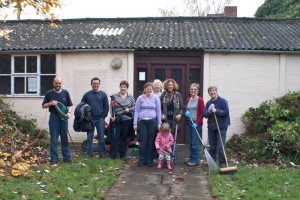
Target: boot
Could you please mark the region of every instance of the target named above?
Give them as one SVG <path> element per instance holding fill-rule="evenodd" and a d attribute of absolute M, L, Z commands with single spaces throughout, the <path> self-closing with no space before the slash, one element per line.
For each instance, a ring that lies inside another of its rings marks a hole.
<path fill-rule="evenodd" d="M 168 170 L 172 170 L 171 161 L 169 160 L 167 160 L 167 166 Z"/>
<path fill-rule="evenodd" d="M 162 160 L 158 160 L 157 168 L 160 169 L 161 169 L 162 165 Z"/>

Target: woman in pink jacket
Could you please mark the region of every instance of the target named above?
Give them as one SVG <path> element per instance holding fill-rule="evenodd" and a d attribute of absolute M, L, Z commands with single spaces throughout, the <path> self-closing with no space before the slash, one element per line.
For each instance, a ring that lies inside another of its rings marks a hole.
<path fill-rule="evenodd" d="M 160 169 L 161 169 L 163 160 L 165 159 L 167 162 L 167 166 L 168 170 L 172 170 L 171 161 L 171 155 L 172 151 L 171 146 L 172 144 L 173 146 L 174 140 L 173 136 L 171 132 L 170 125 L 167 123 L 163 123 L 160 128 L 160 132 L 157 135 L 155 141 L 155 146 L 159 155 L 158 159 L 158 163 L 157 168 Z"/>

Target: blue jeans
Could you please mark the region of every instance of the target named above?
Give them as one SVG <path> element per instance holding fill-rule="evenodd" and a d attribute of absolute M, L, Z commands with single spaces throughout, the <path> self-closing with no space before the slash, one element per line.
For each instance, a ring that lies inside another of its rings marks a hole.
<path fill-rule="evenodd" d="M 133 120 L 128 120 L 124 121 L 120 121 L 119 123 L 116 123 L 114 128 L 117 129 L 111 133 L 110 153 L 110 158 L 112 159 L 116 159 L 117 155 L 118 152 L 120 157 L 121 158 L 126 157 L 127 145 L 128 141 L 129 131 L 132 130 L 133 122 Z"/>
<path fill-rule="evenodd" d="M 156 119 L 152 119 L 150 120 L 140 120 L 138 123 L 138 127 L 140 143 L 139 158 L 139 160 L 140 164 L 144 165 L 148 164 L 152 164 L 153 160 L 153 155 L 154 145 L 155 136 L 157 132 L 157 127 L 158 123 Z"/>
<path fill-rule="evenodd" d="M 106 151 L 105 150 L 105 141 L 104 137 L 105 129 L 105 122 L 104 118 L 100 118 L 100 119 L 93 120 L 94 124 L 95 128 L 96 127 L 98 138 L 98 150 L 99 156 L 104 156 Z M 93 143 L 94 129 L 93 131 L 87 132 L 87 155 L 92 156 L 93 156 Z"/>
<path fill-rule="evenodd" d="M 202 140 L 202 126 L 197 126 L 196 130 L 199 132 L 197 133 L 194 127 L 193 129 L 192 125 L 191 121 L 188 122 L 187 131 L 188 135 L 189 147 L 190 152 L 189 161 L 193 163 L 198 164 L 200 163 L 200 142 L 199 136 Z M 198 133 L 199 133 L 199 135 L 198 137 Z"/>
<path fill-rule="evenodd" d="M 71 160 L 71 156 L 68 143 L 68 121 L 64 121 L 60 119 L 58 115 L 56 115 L 50 114 L 49 122 L 50 142 L 50 157 L 52 162 L 57 162 L 58 160 L 58 141 L 59 135 L 61 140 L 61 145 L 63 160 L 65 161 L 69 161 Z"/>
<path fill-rule="evenodd" d="M 209 129 L 208 131 L 209 141 L 210 147 L 209 152 L 213 159 L 216 161 L 216 155 L 218 151 L 218 157 L 220 165 L 221 164 L 226 164 L 224 153 L 221 142 L 220 137 L 218 131 L 218 130 Z M 226 136 L 227 132 L 227 128 L 223 129 L 220 129 L 222 139 L 225 149 Z"/>

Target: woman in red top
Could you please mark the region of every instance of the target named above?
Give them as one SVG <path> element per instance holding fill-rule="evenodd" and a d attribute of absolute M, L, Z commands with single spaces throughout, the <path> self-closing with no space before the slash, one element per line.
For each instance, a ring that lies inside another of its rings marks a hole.
<path fill-rule="evenodd" d="M 199 136 L 201 137 L 202 139 L 202 126 L 204 106 L 204 102 L 202 98 L 198 96 L 199 90 L 199 84 L 193 83 L 190 86 L 190 97 L 186 101 L 187 110 L 186 114 L 188 121 L 187 130 L 189 142 L 190 155 L 189 160 L 184 163 L 188 166 L 198 166 L 200 163 L 200 143 Z M 191 122 L 190 118 L 192 119 L 195 124 Z M 195 129 L 197 129 L 198 133 L 197 133 Z"/>

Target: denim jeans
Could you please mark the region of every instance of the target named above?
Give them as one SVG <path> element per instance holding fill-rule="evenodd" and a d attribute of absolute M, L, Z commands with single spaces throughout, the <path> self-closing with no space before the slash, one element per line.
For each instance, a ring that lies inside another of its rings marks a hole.
<path fill-rule="evenodd" d="M 189 158 L 190 162 L 197 164 L 201 163 L 200 162 L 200 142 L 199 136 L 202 140 L 202 126 L 197 126 L 196 130 L 199 132 L 197 133 L 194 127 L 193 129 L 192 125 L 191 121 L 187 122 L 189 123 L 187 127 L 188 138 L 189 144 L 190 156 Z M 198 133 L 199 133 L 199 135 L 198 137 Z"/>
<path fill-rule="evenodd" d="M 208 131 L 209 141 L 210 147 L 209 152 L 213 159 L 216 161 L 216 155 L 218 151 L 218 155 L 219 163 L 222 164 L 226 164 L 224 153 L 221 142 L 220 137 L 218 131 L 219 130 L 209 129 Z M 220 129 L 222 139 L 225 149 L 226 136 L 227 132 L 227 128 L 223 129 Z"/>
<path fill-rule="evenodd" d="M 112 159 L 116 159 L 118 152 L 120 157 L 121 158 L 126 157 L 127 145 L 128 141 L 129 131 L 132 130 L 133 122 L 133 120 L 128 120 L 124 121 L 120 121 L 119 123 L 116 123 L 114 128 L 117 129 L 111 133 L 110 153 L 110 158 Z"/>
<path fill-rule="evenodd" d="M 152 119 L 150 120 L 140 120 L 138 123 L 138 127 L 140 143 L 139 157 L 139 161 L 142 165 L 151 164 L 152 164 L 153 160 L 153 152 L 155 136 L 157 132 L 157 127 L 158 123 L 156 119 Z"/>
<path fill-rule="evenodd" d="M 105 129 L 105 122 L 104 118 L 100 118 L 100 119 L 93 120 L 95 128 L 96 128 L 98 137 L 98 150 L 99 156 L 104 156 L 105 154 L 105 141 L 104 137 Z M 93 156 L 93 143 L 94 129 L 93 131 L 87 132 L 87 155 L 92 156 Z"/>
<path fill-rule="evenodd" d="M 68 143 L 68 121 L 64 121 L 60 119 L 58 115 L 56 115 L 50 114 L 49 122 L 50 142 L 50 157 L 52 162 L 57 162 L 58 160 L 58 139 L 60 136 L 61 142 L 61 147 L 63 159 L 65 161 L 69 161 L 71 160 L 71 156 Z"/>

